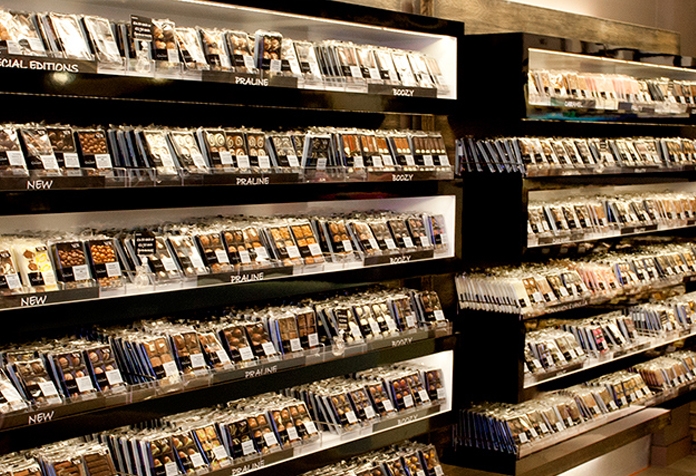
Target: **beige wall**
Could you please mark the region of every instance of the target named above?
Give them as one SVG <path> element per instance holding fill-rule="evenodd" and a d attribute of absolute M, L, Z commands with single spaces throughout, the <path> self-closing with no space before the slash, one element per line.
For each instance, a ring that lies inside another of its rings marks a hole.
<path fill-rule="evenodd" d="M 696 0 L 519 0 L 546 4 L 559 8 L 563 5 L 575 5 L 580 13 L 588 13 L 578 9 L 581 4 L 600 6 L 606 4 L 623 5 L 607 9 L 604 15 L 608 17 L 610 13 L 617 14 L 623 10 L 634 15 L 635 21 L 646 22 L 652 17 L 650 4 L 660 5 L 652 12 L 656 15 L 655 25 L 648 27 L 612 20 L 593 18 L 587 16 L 502 0 L 343 0 L 352 3 L 403 11 L 418 11 L 422 5 L 433 3 L 435 17 L 465 21 L 467 34 L 512 31 L 522 31 L 544 35 L 565 37 L 607 44 L 614 46 L 632 47 L 647 51 L 680 54 L 680 41 L 679 34 L 657 26 L 663 24 L 676 25 L 690 32 L 689 24 L 696 23 L 696 16 L 688 13 L 696 11 Z M 696 55 L 696 51 L 686 50 L 685 55 Z"/>

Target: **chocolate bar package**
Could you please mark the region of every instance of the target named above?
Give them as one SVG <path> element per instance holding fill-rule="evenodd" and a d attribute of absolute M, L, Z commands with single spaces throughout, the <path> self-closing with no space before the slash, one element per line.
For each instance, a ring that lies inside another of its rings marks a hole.
<path fill-rule="evenodd" d="M 214 70 L 225 71 L 230 71 L 232 66 L 230 59 L 230 55 L 228 54 L 225 39 L 225 30 L 209 28 L 199 28 L 198 30 L 201 39 L 206 60 L 209 67 Z"/>
<path fill-rule="evenodd" d="M 46 128 L 35 126 L 24 126 L 19 130 L 26 154 L 25 156 L 28 168 L 32 170 L 38 170 L 52 174 L 56 174 L 60 173 L 60 167 L 55 155 Z"/>
<path fill-rule="evenodd" d="M 97 59 L 101 63 L 122 66 L 124 63 L 121 53 L 119 49 L 112 24 L 108 19 L 95 16 L 83 16 L 82 20 L 90 42 L 93 51 Z"/>
<path fill-rule="evenodd" d="M 12 125 L 2 125 L 0 128 L 0 173 L 15 175 L 27 175 L 27 166 L 24 155 L 20 146 L 18 129 Z"/>
<path fill-rule="evenodd" d="M 43 17 L 45 27 L 51 48 L 57 55 L 65 58 L 79 60 L 93 60 L 93 55 L 90 50 L 85 33 L 79 20 L 79 17 L 75 15 L 56 13 L 51 12 Z"/>
<path fill-rule="evenodd" d="M 41 35 L 36 16 L 30 13 L 16 12 L 12 12 L 5 10 L 0 10 L 0 48 L 4 47 L 6 54 L 11 55 L 42 56 L 47 56 L 45 46 Z"/>

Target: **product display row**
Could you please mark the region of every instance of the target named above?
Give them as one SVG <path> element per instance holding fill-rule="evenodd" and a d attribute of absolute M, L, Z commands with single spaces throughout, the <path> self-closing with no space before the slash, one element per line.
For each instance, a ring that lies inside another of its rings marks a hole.
<path fill-rule="evenodd" d="M 681 387 L 687 384 L 693 383 L 696 378 L 696 353 L 689 351 L 676 351 L 641 364 L 634 366 L 633 370 L 641 375 L 649 387 L 657 391 L 661 391 Z"/>
<path fill-rule="evenodd" d="M 683 279 L 696 273 L 696 256 L 692 243 L 680 245 L 656 245 L 635 249 L 631 252 L 619 253 L 614 252 L 580 261 L 562 260 L 539 264 L 530 264 L 519 267 L 502 267 L 456 276 L 456 282 L 460 307 L 464 309 L 484 310 L 508 313 L 517 313 L 529 317 L 566 308 L 598 303 L 648 290 L 680 283 Z"/>
<path fill-rule="evenodd" d="M 532 400 L 518 404 L 484 403 L 461 411 L 459 419 L 460 433 L 457 438 L 456 445 L 513 454 L 519 454 L 521 447 L 538 442 L 573 429 L 582 430 L 590 427 L 589 423 L 595 421 L 601 422 L 613 413 L 621 414 L 621 410 L 631 405 L 645 403 L 653 394 L 640 375 L 626 371 L 615 372 L 583 384 L 544 394 Z"/>
<path fill-rule="evenodd" d="M 562 106 L 608 110 L 625 110 L 629 112 L 647 112 L 645 107 L 650 107 L 653 114 L 668 115 L 690 113 L 696 101 L 696 81 L 676 80 L 664 77 L 660 78 L 638 78 L 623 74 L 608 74 L 568 71 L 531 70 L 528 74 L 528 101 L 531 106 Z"/>
<path fill-rule="evenodd" d="M 305 300 L 296 305 L 227 311 L 215 319 L 203 321 L 190 320 L 185 323 L 163 320 L 145 321 L 128 327 L 96 329 L 87 333 L 85 338 L 69 338 L 9 346 L 0 351 L 0 411 L 5 413 L 81 401 L 100 395 L 115 395 L 155 383 L 160 386 L 175 385 L 193 378 L 220 377 L 236 369 L 252 369 L 262 364 L 329 352 L 342 352 L 346 349 L 387 338 L 411 335 L 419 330 L 446 327 L 447 323 L 437 292 L 402 289 L 385 289 L 333 297 L 322 300 Z"/>
<path fill-rule="evenodd" d="M 376 451 L 333 465 L 325 467 L 306 473 L 301 476 L 340 476 L 345 474 L 360 476 L 441 476 L 445 474 L 439 462 L 436 449 L 433 445 L 426 445 L 418 443 L 404 442 L 396 446 Z"/>
<path fill-rule="evenodd" d="M 436 59 L 417 52 L 327 39 L 319 41 L 292 40 L 279 32 L 260 29 L 251 34 L 232 27 L 228 29 L 178 25 L 169 19 L 153 19 L 140 16 L 130 21 L 113 21 L 99 16 L 66 14 L 53 12 L 39 14 L 2 10 L 0 14 L 0 35 L 4 47 L 0 52 L 11 55 L 64 58 L 73 60 L 96 61 L 104 71 L 127 72 L 141 76 L 150 76 L 160 73 L 186 76 L 185 72 L 215 71 L 257 76 L 261 70 L 272 75 L 288 76 L 300 80 L 299 86 L 316 88 L 349 86 L 354 84 L 367 88 L 367 83 L 436 89 L 447 93 L 449 87 Z"/>
<path fill-rule="evenodd" d="M 114 230 L 98 234 L 89 229 L 81 234 L 53 233 L 24 236 L 4 236 L 0 248 L 0 286 L 4 293 L 40 292 L 98 286 L 102 288 L 123 288 L 128 284 L 146 287 L 154 282 L 167 282 L 211 274 L 266 270 L 286 270 L 289 275 L 305 266 L 312 267 L 311 271 L 321 271 L 326 262 L 360 261 L 368 257 L 392 256 L 407 252 L 423 252 L 432 258 L 435 252 L 444 251 L 448 245 L 443 216 L 417 213 L 402 214 L 390 212 L 357 212 L 343 216 L 279 218 L 246 217 L 204 219 L 194 223 L 181 223 L 148 229 Z"/>
<path fill-rule="evenodd" d="M 46 446 L 32 451 L 6 454 L 0 457 L 0 473 L 7 476 L 57 476 L 61 474 L 69 474 L 89 476 L 116 476 L 116 472 L 111 454 L 108 447 L 97 442 L 88 442 L 77 439 Z"/>
<path fill-rule="evenodd" d="M 584 240 L 592 240 L 648 231 L 676 229 L 696 224 L 696 195 L 691 193 L 666 193 L 618 194 L 611 196 L 600 195 L 590 198 L 585 197 L 544 202 L 530 201 L 528 205 L 528 246 Z"/>
<path fill-rule="evenodd" d="M 619 358 L 628 354 L 643 351 L 648 348 L 666 344 L 694 334 L 696 321 L 696 294 L 690 293 L 659 302 L 639 305 L 626 310 L 603 314 L 580 320 L 545 320 L 545 324 L 552 327 L 526 333 L 525 349 L 525 373 L 529 372 L 539 377 L 563 370 L 591 367 L 615 358 Z"/>
<path fill-rule="evenodd" d="M 564 175 L 615 173 L 622 170 L 639 170 L 679 171 L 696 164 L 696 147 L 693 139 L 676 137 L 668 138 L 640 137 L 611 139 L 601 138 L 587 138 L 517 137 L 481 139 L 467 137 L 457 140 L 457 172 L 521 173 L 527 176 Z"/>
<path fill-rule="evenodd" d="M 440 132 L 315 128 L 305 131 L 267 132 L 257 129 L 202 128 L 192 129 L 175 129 L 156 127 L 113 126 L 109 128 L 78 128 L 65 125 L 5 124 L 0 127 L 0 174 L 7 176 L 26 176 L 30 173 L 45 176 L 113 175 L 120 169 L 153 172 L 158 176 L 194 175 L 216 173 L 262 173 L 301 172 L 307 170 L 336 170 L 359 174 L 368 171 L 407 171 L 451 169 L 444 141 Z"/>

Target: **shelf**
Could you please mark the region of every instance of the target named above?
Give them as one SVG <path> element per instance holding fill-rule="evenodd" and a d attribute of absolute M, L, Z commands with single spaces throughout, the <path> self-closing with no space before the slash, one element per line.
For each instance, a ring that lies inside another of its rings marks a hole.
<path fill-rule="evenodd" d="M 696 336 L 696 325 L 694 327 L 676 332 L 669 333 L 669 336 L 659 339 L 653 339 L 644 337 L 632 347 L 609 352 L 607 354 L 597 357 L 589 357 L 581 361 L 565 367 L 546 371 L 536 374 L 526 374 L 524 378 L 524 389 L 530 388 L 545 384 L 564 377 L 576 374 L 630 357 L 642 354 L 654 349 L 660 348 L 690 337 Z"/>
<path fill-rule="evenodd" d="M 519 457 L 483 449 L 465 448 L 443 459 L 445 463 L 462 465 L 482 470 L 509 475 L 549 476 L 561 473 L 647 435 L 651 434 L 667 425 L 670 417 L 669 411 L 662 409 L 640 407 L 636 406 L 615 412 L 615 419 L 599 421 L 597 426 L 581 433 L 572 435 L 562 441 L 555 440 L 539 446 L 532 452 L 524 452 Z"/>
<path fill-rule="evenodd" d="M 3 415 L 0 421 L 0 451 L 8 452 L 130 424 L 151 420 L 174 413 L 180 412 L 312 382 L 333 376 L 341 375 L 450 350 L 455 347 L 456 337 L 448 328 L 418 330 L 390 338 L 345 348 L 344 355 L 334 355 L 331 350 L 273 361 L 263 362 L 256 366 L 216 372 L 169 386 L 140 386 L 131 388 L 124 393 L 40 408 L 29 411 Z M 383 422 L 376 427 L 390 426 Z"/>

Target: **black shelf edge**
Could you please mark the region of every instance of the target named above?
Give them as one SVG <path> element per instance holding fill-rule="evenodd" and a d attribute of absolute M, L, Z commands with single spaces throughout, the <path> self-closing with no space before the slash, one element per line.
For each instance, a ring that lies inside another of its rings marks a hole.
<path fill-rule="evenodd" d="M 670 419 L 669 411 L 657 408 L 645 408 L 636 412 L 543 449 L 519 459 L 514 455 L 474 448 L 464 448 L 456 452 L 452 451 L 444 457 L 444 463 L 508 475 L 551 476 L 561 473 L 657 431 L 667 425 Z"/>
<path fill-rule="evenodd" d="M 11 339 L 16 341 L 18 336 L 37 334 L 43 331 L 133 321 L 140 318 L 176 314 L 187 311 L 218 308 L 257 301 L 264 302 L 275 299 L 309 295 L 319 293 L 359 288 L 390 281 L 453 273 L 459 268 L 459 260 L 455 258 L 437 258 L 394 264 L 369 266 L 346 270 L 284 277 L 278 279 L 256 280 L 140 294 L 116 296 L 111 298 L 97 298 L 95 288 L 55 292 L 56 296 L 76 292 L 90 294 L 88 299 L 50 304 L 45 297 L 55 293 L 43 293 L 18 302 L 21 307 L 7 309 L 0 312 L 5 320 L 7 332 L 0 336 L 0 341 Z"/>
<path fill-rule="evenodd" d="M 432 180 L 418 181 L 416 188 L 411 181 L 398 181 L 353 182 L 284 183 L 250 186 L 220 185 L 207 185 L 99 188 L 7 191 L 0 191 L 0 205 L 4 215 L 122 210 L 194 207 L 292 202 L 307 202 L 358 199 L 377 199 L 437 194 L 446 189 L 452 189 L 459 181 L 445 181 Z"/>

